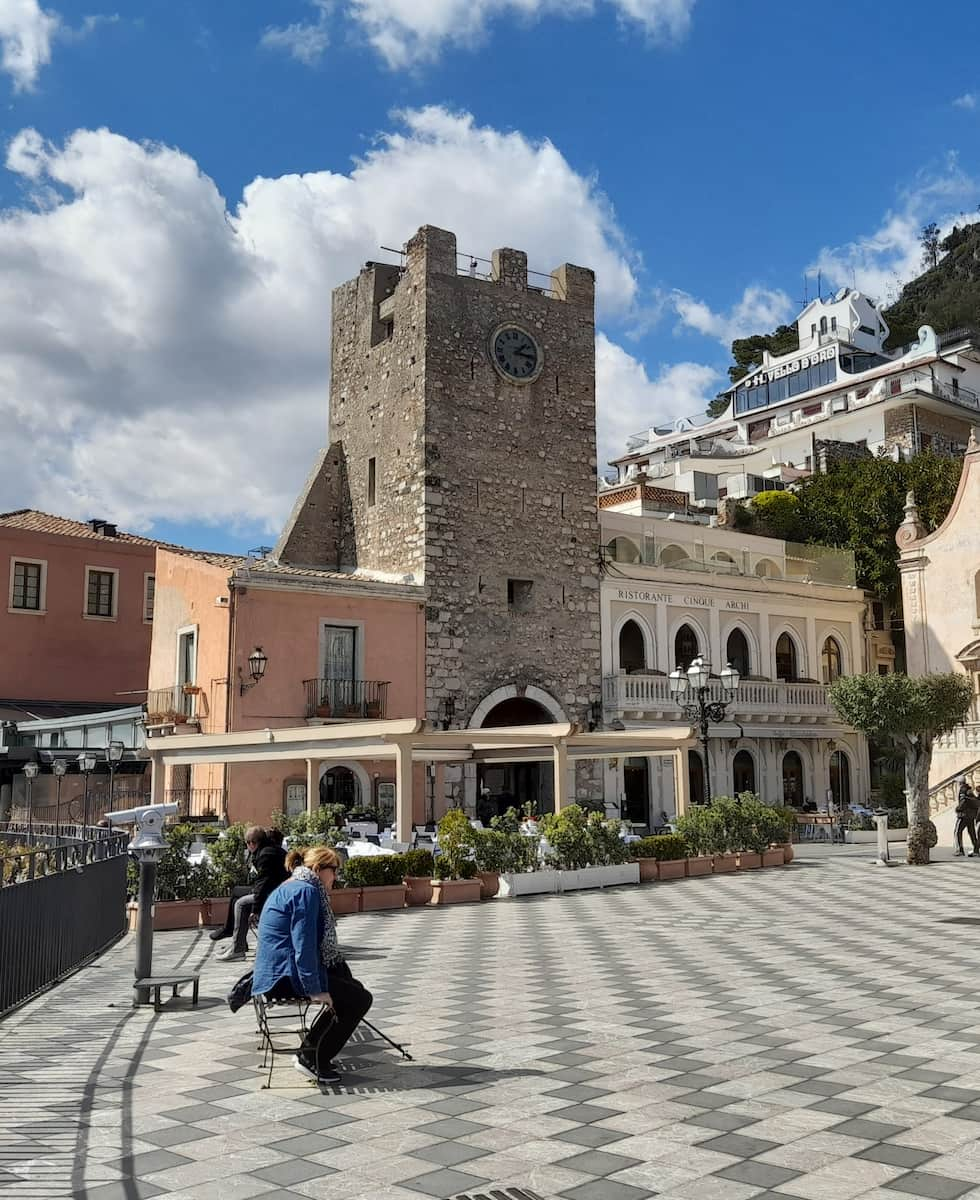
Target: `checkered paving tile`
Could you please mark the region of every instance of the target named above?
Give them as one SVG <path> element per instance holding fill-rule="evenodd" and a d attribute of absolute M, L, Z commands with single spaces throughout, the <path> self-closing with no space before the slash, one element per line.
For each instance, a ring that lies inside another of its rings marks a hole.
<path fill-rule="evenodd" d="M 787 870 L 408 914 L 371 913 L 343 919 L 339 929 L 353 968 L 377 997 L 371 1022 L 410 1046 L 415 1062 L 404 1062 L 365 1027 L 346 1048 L 342 1085 L 320 1092 L 282 1061 L 265 1091 L 251 1010 L 231 1015 L 221 999 L 241 968 L 214 960 L 212 942 L 197 932 L 157 935 L 154 965 L 202 969 L 201 1005 L 178 1002 L 157 1013 L 129 1008 L 133 947 L 131 940 L 4 1022 L 0 1051 L 0 1189 L 5 1198 L 249 1200 L 273 1196 L 400 1200 L 505 1195 L 551 1200 L 711 1200 L 980 1199 L 980 1035 L 975 1014 L 980 928 L 949 922 L 974 904 L 980 864 L 942 860 L 927 871 L 872 869 L 868 850 L 813 847 Z"/>

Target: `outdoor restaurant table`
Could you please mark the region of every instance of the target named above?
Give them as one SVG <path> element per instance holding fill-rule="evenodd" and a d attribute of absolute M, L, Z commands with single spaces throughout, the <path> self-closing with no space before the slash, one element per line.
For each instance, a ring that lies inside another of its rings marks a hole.
<path fill-rule="evenodd" d="M 799 841 L 845 841 L 844 832 L 835 815 L 824 812 L 797 813 L 798 833 Z"/>

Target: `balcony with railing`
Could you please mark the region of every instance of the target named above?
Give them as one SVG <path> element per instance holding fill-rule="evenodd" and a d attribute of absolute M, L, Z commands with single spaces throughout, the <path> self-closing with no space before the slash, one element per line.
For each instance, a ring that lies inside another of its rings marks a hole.
<path fill-rule="evenodd" d="M 386 717 L 389 681 L 381 681 L 321 678 L 304 680 L 306 695 L 306 718 L 344 720 L 381 719 Z"/>
<path fill-rule="evenodd" d="M 226 814 L 226 794 L 223 788 L 186 788 L 166 788 L 166 803 L 172 803 L 178 806 L 177 820 L 219 818 Z"/>
<path fill-rule="evenodd" d="M 820 720 L 835 719 L 835 711 L 829 700 L 827 685 L 814 683 L 753 680 L 743 678 L 734 697 L 724 692 L 719 680 L 712 680 L 709 687 L 709 701 L 728 701 L 730 715 L 736 720 L 740 717 L 764 717 L 776 721 L 786 718 Z M 646 713 L 679 714 L 678 704 L 670 693 L 668 676 L 664 675 L 622 673 L 604 677 L 604 706 L 606 711 L 627 714 Z"/>
<path fill-rule="evenodd" d="M 201 688 L 196 685 L 184 683 L 161 689 L 148 690 L 146 705 L 147 709 L 146 722 L 147 726 L 160 726 L 193 723 L 206 715 L 207 703 Z"/>

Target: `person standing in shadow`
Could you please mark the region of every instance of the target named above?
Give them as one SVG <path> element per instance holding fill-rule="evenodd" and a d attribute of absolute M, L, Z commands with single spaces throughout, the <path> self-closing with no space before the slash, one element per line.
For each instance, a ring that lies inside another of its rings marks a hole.
<path fill-rule="evenodd" d="M 977 818 L 980 813 L 980 800 L 965 779 L 961 778 L 955 811 L 956 819 L 954 835 L 956 845 L 955 856 L 964 856 L 963 837 L 964 830 L 968 834 L 973 848 L 969 856 L 978 857 L 978 836 L 976 826 Z"/>

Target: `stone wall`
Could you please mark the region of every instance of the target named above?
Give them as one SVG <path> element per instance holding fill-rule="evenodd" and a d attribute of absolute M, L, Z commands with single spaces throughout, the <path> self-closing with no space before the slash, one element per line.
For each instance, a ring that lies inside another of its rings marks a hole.
<path fill-rule="evenodd" d="M 961 456 L 969 440 L 971 423 L 968 417 L 962 419 L 933 412 L 920 406 L 910 404 L 885 412 L 885 444 L 888 448 L 898 445 L 913 452 L 926 447 L 922 446 L 923 434 L 929 439 L 928 449 L 937 454 L 945 456 Z"/>

